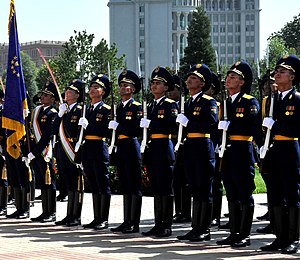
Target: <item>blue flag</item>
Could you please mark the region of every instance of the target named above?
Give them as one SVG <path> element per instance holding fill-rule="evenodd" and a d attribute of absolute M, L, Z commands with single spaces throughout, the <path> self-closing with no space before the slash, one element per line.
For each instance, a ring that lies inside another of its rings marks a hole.
<path fill-rule="evenodd" d="M 9 24 L 8 28 L 9 40 L 8 59 L 7 72 L 4 109 L 3 110 L 2 127 L 7 129 L 7 151 L 12 157 L 17 159 L 20 155 L 20 145 L 19 141 L 26 135 L 25 122 L 25 116 L 28 109 L 26 94 L 26 90 L 24 81 L 20 51 L 20 44 L 19 44 L 15 9 L 14 0 L 11 0 L 10 7 Z"/>

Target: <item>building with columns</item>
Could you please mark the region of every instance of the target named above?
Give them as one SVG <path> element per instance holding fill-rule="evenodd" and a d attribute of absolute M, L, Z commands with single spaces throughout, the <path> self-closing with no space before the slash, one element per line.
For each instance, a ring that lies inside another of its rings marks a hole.
<path fill-rule="evenodd" d="M 138 72 L 138 57 L 140 57 L 140 62 L 142 70 L 142 74 L 145 78 L 149 78 L 152 71 L 157 65 L 175 67 L 178 60 L 178 55 L 181 59 L 184 55 L 184 50 L 187 45 L 188 26 L 192 18 L 192 13 L 200 4 L 204 8 L 211 22 L 211 38 L 214 49 L 217 50 L 220 64 L 225 65 L 230 65 L 238 59 L 244 59 L 250 61 L 255 61 L 259 56 L 259 0 L 110 0 L 108 4 L 110 15 L 110 42 L 116 42 L 120 54 L 125 54 L 126 58 L 127 68 Z"/>

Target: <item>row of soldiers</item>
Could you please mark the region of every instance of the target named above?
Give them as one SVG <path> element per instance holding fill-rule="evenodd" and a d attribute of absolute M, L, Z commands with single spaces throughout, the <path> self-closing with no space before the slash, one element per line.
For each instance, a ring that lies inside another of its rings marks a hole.
<path fill-rule="evenodd" d="M 86 108 L 79 104 L 84 97 L 84 83 L 79 80 L 72 81 L 65 90 L 65 103 L 59 105 L 58 112 L 52 107 L 58 94 L 56 88 L 51 82 L 46 85 L 42 92 L 40 105 L 36 107 L 32 114 L 31 127 L 35 142 L 30 149 L 19 161 L 24 161 L 34 173 L 37 183 L 41 190 L 43 213 L 30 220 L 44 222 L 55 221 L 56 225 L 76 226 L 81 224 L 80 218 L 83 198 L 83 180 L 85 176 L 92 194 L 94 219 L 83 227 L 98 230 L 107 229 L 111 195 L 109 169 L 110 162 L 115 161 L 120 179 L 121 192 L 123 196 L 124 220 L 120 226 L 110 229 L 114 232 L 131 233 L 138 233 L 142 202 L 141 179 L 141 170 L 142 162 L 146 166 L 154 199 L 154 226 L 148 231 L 141 233 L 146 236 L 167 237 L 172 235 L 173 207 L 173 188 L 188 189 L 193 198 L 192 205 L 191 231 L 176 238 L 181 240 L 200 241 L 211 240 L 210 231 L 213 203 L 213 182 L 220 170 L 221 172 L 229 207 L 230 234 L 227 238 L 217 241 L 217 245 L 229 245 L 233 247 L 244 247 L 250 245 L 250 235 L 254 209 L 253 193 L 255 189 L 254 177 L 257 158 L 255 146 L 260 147 L 261 158 L 267 147 L 267 153 L 262 163 L 263 173 L 269 176 L 267 184 L 270 213 L 276 238 L 271 244 L 260 248 L 264 251 L 281 251 L 288 254 L 297 252 L 299 236 L 299 211 L 300 205 L 299 192 L 300 160 L 298 139 L 300 127 L 300 94 L 293 88 L 300 81 L 300 59 L 293 55 L 280 58 L 276 65 L 274 73 L 276 91 L 266 98 L 262 110 L 257 99 L 250 94 L 253 77 L 251 67 L 244 61 L 239 61 L 232 65 L 226 75 L 225 86 L 229 96 L 219 107 L 217 101 L 206 93 L 212 86 L 213 73 L 206 64 L 197 64 L 192 66 L 187 75 L 186 86 L 190 96 L 179 111 L 179 105 L 166 95 L 174 90 L 176 86 L 185 84 L 177 77 L 172 75 L 163 67 L 156 67 L 151 74 L 151 89 L 154 99 L 143 109 L 142 104 L 134 100 L 133 96 L 141 90 L 141 80 L 133 71 L 125 70 L 119 75 L 118 80 L 121 101 L 115 108 L 115 118 L 111 117 L 111 107 L 104 102 L 112 90 L 108 77 L 100 73 L 89 82 L 89 95 L 92 103 Z M 52 140 L 57 135 L 59 139 L 55 146 L 56 156 L 60 171 L 67 185 L 68 193 L 67 215 L 63 220 L 56 221 L 55 179 L 52 164 Z M 263 146 L 263 137 L 262 125 L 269 134 L 268 147 Z M 17 211 L 10 216 L 19 218 L 24 211 L 17 203 Z M 116 139 L 111 151 L 108 146 L 106 140 L 112 136 Z M 182 141 L 176 153 L 173 148 Z M 181 168 L 184 173 L 184 178 L 178 174 Z M 142 148 L 138 139 L 143 135 Z M 23 184 L 19 184 L 18 188 L 23 189 Z M 182 134 L 182 138 L 178 138 L 177 134 Z"/>

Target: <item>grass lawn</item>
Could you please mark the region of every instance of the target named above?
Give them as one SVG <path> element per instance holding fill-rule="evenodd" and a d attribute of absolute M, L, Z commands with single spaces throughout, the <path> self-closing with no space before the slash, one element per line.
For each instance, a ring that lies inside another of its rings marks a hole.
<path fill-rule="evenodd" d="M 256 190 L 254 192 L 255 194 L 262 193 L 266 193 L 266 187 L 261 175 L 258 170 L 259 169 L 256 169 L 255 176 L 255 180 Z"/>

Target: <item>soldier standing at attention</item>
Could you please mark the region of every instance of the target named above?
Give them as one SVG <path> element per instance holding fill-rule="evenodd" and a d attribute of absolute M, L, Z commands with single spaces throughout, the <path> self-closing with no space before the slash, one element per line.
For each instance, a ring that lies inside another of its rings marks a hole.
<path fill-rule="evenodd" d="M 219 129 L 227 131 L 228 140 L 222 163 L 222 175 L 229 207 L 230 235 L 225 239 L 216 242 L 219 245 L 230 245 L 233 247 L 244 247 L 250 245 L 250 237 L 254 208 L 253 192 L 255 189 L 254 176 L 255 178 L 255 161 L 253 139 L 259 144 L 260 130 L 260 111 L 259 104 L 256 98 L 249 95 L 251 89 L 252 79 L 252 71 L 248 63 L 244 61 L 237 61 L 230 69 L 227 74 L 225 86 L 229 93 L 230 99 L 227 103 L 227 109 L 228 121 L 219 121 Z"/>
<path fill-rule="evenodd" d="M 108 219 L 111 195 L 109 175 L 109 154 L 106 139 L 109 135 L 108 122 L 111 110 L 110 106 L 104 103 L 104 99 L 109 95 L 110 91 L 109 81 L 108 77 L 102 74 L 100 74 L 92 78 L 89 87 L 89 95 L 91 99 L 91 104 L 86 114 L 86 118 L 84 117 L 80 118 L 79 123 L 85 130 L 84 142 L 82 148 L 82 163 L 87 179 L 90 190 L 91 189 L 93 201 L 94 218 L 91 223 L 83 225 L 84 228 L 93 228 L 97 230 L 100 230 L 108 228 Z"/>
<path fill-rule="evenodd" d="M 173 167 L 175 159 L 174 148 L 171 140 L 169 136 L 176 133 L 177 129 L 176 120 L 178 109 L 176 102 L 166 97 L 166 92 L 174 89 L 174 81 L 172 76 L 164 67 L 158 67 L 153 70 L 151 77 L 151 91 L 154 96 L 154 100 L 148 107 L 147 111 L 148 119 L 142 118 L 140 126 L 143 128 L 148 128 L 150 139 L 148 146 L 145 151 L 145 162 L 149 176 L 152 190 L 154 197 L 154 204 L 155 224 L 153 228 L 146 232 L 141 233 L 146 236 L 166 237 L 171 236 L 172 232 L 171 228 L 173 215 Z"/>
<path fill-rule="evenodd" d="M 282 253 L 289 254 L 296 254 L 299 246 L 300 204 L 299 190 L 300 184 L 300 160 L 299 141 L 298 139 L 300 131 L 300 93 L 295 90 L 294 86 L 300 82 L 300 61 L 298 57 L 293 54 L 280 58 L 276 65 L 274 78 L 277 91 L 274 97 L 274 105 L 273 118 L 269 117 L 265 117 L 262 125 L 271 131 L 273 141 L 267 153 L 268 159 L 271 162 L 268 168 L 269 172 L 268 187 L 268 200 L 272 218 L 270 220 L 275 232 L 276 238 L 271 244 L 261 247 L 261 251 L 276 251 L 281 250 Z"/>
<path fill-rule="evenodd" d="M 60 140 L 57 144 L 57 163 L 61 171 L 60 176 L 65 184 L 67 185 L 68 194 L 67 215 L 65 218 L 54 223 L 57 225 L 77 226 L 81 224 L 81 214 L 83 195 L 83 183 L 81 169 L 76 166 L 76 161 L 75 146 L 78 140 L 80 129 L 78 125 L 78 122 L 82 114 L 82 106 L 77 102 L 81 102 L 83 98 L 84 88 L 84 82 L 78 79 L 71 81 L 65 91 L 65 100 L 68 104 L 64 103 L 59 106 L 59 111 L 58 116 L 55 122 L 56 134 L 59 133 Z"/>
<path fill-rule="evenodd" d="M 173 184 L 174 188 L 174 196 L 175 214 L 173 217 L 173 223 L 183 223 L 191 221 L 191 195 L 188 184 L 186 176 L 184 172 L 183 145 L 180 145 L 177 152 L 176 157 L 174 168 L 174 180 Z M 177 75 L 173 75 L 175 86 L 174 90 L 167 92 L 169 98 L 175 100 L 179 107 L 182 105 L 179 103 L 181 99 L 181 95 L 187 96 L 188 92 L 186 87 L 186 83 Z M 178 139 L 177 134 L 172 136 L 173 145 L 176 146 Z"/>
<path fill-rule="evenodd" d="M 57 112 L 53 106 L 54 102 L 58 98 L 58 94 L 55 85 L 51 82 L 48 81 L 45 86 L 41 96 L 41 105 L 37 106 L 33 112 L 32 119 L 32 126 L 36 144 L 27 156 L 29 162 L 33 168 L 36 180 L 41 190 L 42 207 L 43 213 L 37 217 L 31 219 L 32 221 L 49 222 L 56 220 L 56 185 L 52 162 L 52 144 L 51 140 L 53 133 L 53 123 L 57 115 Z"/>
<path fill-rule="evenodd" d="M 186 102 L 185 109 L 185 114 L 179 114 L 176 121 L 182 125 L 186 133 L 186 139 L 184 142 L 184 153 L 185 171 L 193 198 L 192 217 L 192 230 L 186 234 L 176 237 L 181 240 L 199 241 L 210 240 L 210 229 L 212 210 L 212 183 L 215 170 L 215 155 L 213 143 L 210 137 L 217 127 L 218 117 L 218 109 L 215 99 L 203 93 L 211 87 L 211 70 L 204 64 L 196 64 L 189 70 L 187 81 L 187 87 L 190 93 L 190 99 Z"/>
<path fill-rule="evenodd" d="M 142 104 L 134 100 L 133 95 L 139 92 L 141 88 L 140 79 L 132 70 L 124 70 L 119 76 L 118 81 L 122 102 L 118 105 L 117 110 L 116 121 L 109 121 L 109 129 L 115 129 L 117 137 L 116 148 L 116 160 L 117 170 L 119 175 L 121 192 L 123 196 L 124 221 L 120 226 L 110 229 L 114 232 L 131 233 L 135 233 L 139 232 L 139 227 L 142 201 L 141 180 L 142 173 L 141 170 L 141 160 L 140 145 L 137 139 L 137 137 L 141 136 L 141 129 L 139 126 L 142 113 Z"/>

